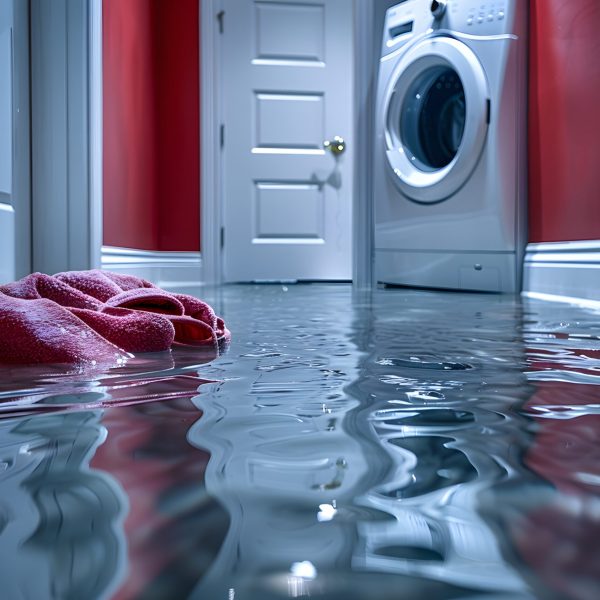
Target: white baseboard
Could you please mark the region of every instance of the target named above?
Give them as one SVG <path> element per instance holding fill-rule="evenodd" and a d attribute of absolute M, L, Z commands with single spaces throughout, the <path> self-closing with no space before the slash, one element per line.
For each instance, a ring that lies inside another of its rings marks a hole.
<path fill-rule="evenodd" d="M 150 281 L 162 289 L 198 286 L 203 284 L 203 272 L 200 252 L 171 252 L 139 250 L 106 246 L 102 246 L 102 252 L 101 263 L 102 269 L 141 277 Z"/>
<path fill-rule="evenodd" d="M 600 307 L 600 240 L 587 241 L 528 244 L 526 252 L 524 266 L 523 294 L 528 297 L 567 302 L 596 307 Z"/>

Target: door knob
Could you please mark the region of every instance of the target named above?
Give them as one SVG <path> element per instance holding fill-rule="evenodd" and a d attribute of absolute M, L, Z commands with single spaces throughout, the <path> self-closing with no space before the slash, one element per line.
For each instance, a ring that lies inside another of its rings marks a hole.
<path fill-rule="evenodd" d="M 333 140 L 325 140 L 323 145 L 326 150 L 330 150 L 332 154 L 336 156 L 340 155 L 345 151 L 346 147 L 346 143 L 342 137 L 338 136 L 334 136 Z"/>

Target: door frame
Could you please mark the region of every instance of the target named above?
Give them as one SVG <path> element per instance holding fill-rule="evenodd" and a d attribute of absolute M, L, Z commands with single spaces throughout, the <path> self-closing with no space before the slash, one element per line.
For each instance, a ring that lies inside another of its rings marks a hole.
<path fill-rule="evenodd" d="M 13 38 L 14 49 L 13 60 L 13 130 L 16 139 L 13 148 L 13 190 L 16 202 L 15 211 L 15 277 L 20 278 L 29 273 L 31 269 L 31 151 L 30 108 L 30 51 L 29 47 L 30 25 L 30 9 L 27 3 L 18 2 L 14 3 L 14 24 L 16 32 Z M 14 152 L 18 143 L 23 144 L 15 158 Z"/>
<path fill-rule="evenodd" d="M 3 254 L 0 258 L 0 271 L 3 281 L 22 277 L 31 271 L 31 165 L 30 122 L 30 18 L 29 3 L 14 1 L 9 3 L 2 9 L 10 15 L 8 34 L 9 85 L 7 89 L 9 103 L 8 112 L 5 116 L 8 120 L 8 142 L 10 181 L 7 189 L 0 190 L 0 228 L 4 237 L 0 240 Z M 3 80 L 0 85 L 6 85 Z"/>
<path fill-rule="evenodd" d="M 32 269 L 50 273 L 65 270 L 99 268 L 101 262 L 102 214 L 102 0 L 85 0 L 79 3 L 68 0 L 54 0 L 51 4 L 42 0 L 30 0 L 31 85 L 31 195 Z"/>
<path fill-rule="evenodd" d="M 103 42 L 103 0 L 89 0 L 90 4 L 89 13 L 89 55 L 88 59 L 89 71 L 89 145 L 90 151 L 89 200 L 89 238 L 88 243 L 90 255 L 90 268 L 100 269 L 102 261 L 103 229 Z"/>
<path fill-rule="evenodd" d="M 199 0 L 200 11 L 201 159 L 201 249 L 204 271 L 204 281 L 208 284 L 222 284 L 224 279 L 222 254 L 223 246 L 223 195 L 221 137 L 221 125 L 223 121 L 221 76 L 220 25 L 219 13 L 223 10 L 223 0 Z M 355 94 L 354 132 L 355 156 L 353 168 L 354 182 L 352 220 L 353 253 L 352 260 L 353 285 L 357 288 L 370 288 L 373 282 L 372 249 L 373 212 L 372 207 L 372 157 L 374 86 L 377 64 L 373 35 L 374 9 L 372 0 L 352 0 L 353 22 Z M 222 16 L 223 26 L 226 27 L 227 14 Z"/>

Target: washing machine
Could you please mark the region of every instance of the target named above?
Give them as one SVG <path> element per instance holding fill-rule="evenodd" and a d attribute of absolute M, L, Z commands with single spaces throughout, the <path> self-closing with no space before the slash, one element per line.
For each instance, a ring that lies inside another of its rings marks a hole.
<path fill-rule="evenodd" d="M 404 0 L 386 12 L 378 81 L 374 149 L 374 242 L 375 276 L 379 282 L 410 286 L 514 293 L 520 291 L 524 247 L 526 240 L 526 174 L 527 2 L 523 0 Z"/>

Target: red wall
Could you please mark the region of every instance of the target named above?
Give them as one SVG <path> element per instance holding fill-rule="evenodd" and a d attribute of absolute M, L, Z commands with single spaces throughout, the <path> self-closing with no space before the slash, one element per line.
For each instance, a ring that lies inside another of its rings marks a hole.
<path fill-rule="evenodd" d="M 157 83 L 158 141 L 161 176 L 158 181 L 159 211 L 158 243 L 161 250 L 200 250 L 200 180 L 199 171 L 200 159 L 199 118 L 200 114 L 199 81 L 199 0 L 154 0 L 156 7 L 155 37 L 158 50 L 156 60 Z"/>
<path fill-rule="evenodd" d="M 529 147 L 529 242 L 543 242 L 600 239 L 600 2 L 596 0 L 531 0 Z"/>
<path fill-rule="evenodd" d="M 149 250 L 196 251 L 200 250 L 199 127 L 199 6 L 196 0 L 103 0 L 103 42 L 104 232 L 103 244 L 107 245 Z"/>

